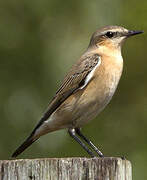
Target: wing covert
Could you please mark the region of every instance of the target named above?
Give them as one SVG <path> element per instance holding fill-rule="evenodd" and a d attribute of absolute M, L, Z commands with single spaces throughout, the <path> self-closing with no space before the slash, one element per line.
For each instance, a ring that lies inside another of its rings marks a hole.
<path fill-rule="evenodd" d="M 94 55 L 85 56 L 79 59 L 79 61 L 75 64 L 74 64 L 69 72 L 65 77 L 64 79 L 51 102 L 50 103 L 47 109 L 47 110 L 36 127 L 35 130 L 43 123 L 43 121 L 47 120 L 49 117 L 62 103 L 67 98 L 81 87 L 84 85 L 86 78 L 90 72 L 94 69 L 99 62 L 100 60 L 100 56 L 97 54 L 92 54 Z"/>

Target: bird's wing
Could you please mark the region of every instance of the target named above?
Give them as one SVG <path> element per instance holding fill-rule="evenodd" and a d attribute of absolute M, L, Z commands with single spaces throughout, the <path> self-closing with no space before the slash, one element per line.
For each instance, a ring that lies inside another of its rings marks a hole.
<path fill-rule="evenodd" d="M 66 99 L 72 94 L 76 91 L 81 89 L 85 87 L 88 83 L 90 80 L 90 76 L 87 80 L 86 78 L 99 63 L 100 61 L 100 56 L 97 54 L 92 54 L 94 55 L 85 56 L 81 59 L 72 67 L 70 72 L 67 74 L 62 83 L 51 102 L 49 104 L 47 110 L 44 114 L 40 121 L 36 127 L 33 132 L 46 120 L 49 118 L 49 117 L 62 103 Z"/>
<path fill-rule="evenodd" d="M 60 106 L 63 101 L 76 91 L 81 89 L 85 87 L 91 79 L 92 77 L 93 72 L 99 64 L 100 62 L 100 56 L 97 54 L 96 54 L 89 56 L 85 56 L 83 57 L 72 67 L 70 72 L 68 73 L 54 97 L 50 103 L 47 110 L 35 128 L 30 135 L 16 150 L 12 155 L 12 157 L 16 157 L 34 142 L 38 139 L 34 138 L 33 137 L 33 136 L 38 128 L 42 125 L 44 121 L 48 119 L 51 114 Z"/>

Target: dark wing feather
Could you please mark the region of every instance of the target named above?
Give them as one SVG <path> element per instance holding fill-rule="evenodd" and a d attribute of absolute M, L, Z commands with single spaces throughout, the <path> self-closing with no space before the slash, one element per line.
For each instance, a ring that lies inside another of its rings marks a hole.
<path fill-rule="evenodd" d="M 32 133 L 33 134 L 38 127 L 46 120 L 49 118 L 49 117 L 62 103 L 67 98 L 73 93 L 81 87 L 84 83 L 86 77 L 92 70 L 97 64 L 99 61 L 100 56 L 97 54 L 93 54 L 95 55 L 86 56 L 78 61 L 71 69 L 72 69 L 66 76 L 63 81 L 60 87 L 57 91 L 56 94 L 50 103 L 44 115 Z"/>
<path fill-rule="evenodd" d="M 41 126 L 43 122 L 49 118 L 49 117 L 62 103 L 67 98 L 77 90 L 84 85 L 85 79 L 87 76 L 97 64 L 99 60 L 99 55 L 97 54 L 96 54 L 89 56 L 85 56 L 81 59 L 73 66 L 71 71 L 69 72 L 62 83 L 55 96 L 50 103 L 46 112 L 37 125 L 33 131 L 30 135 L 24 142 L 23 144 L 19 146 L 13 154 L 12 157 L 16 157 L 17 156 L 33 143 L 33 142 L 38 140 L 33 138 L 34 132 L 35 134 L 36 129 Z"/>

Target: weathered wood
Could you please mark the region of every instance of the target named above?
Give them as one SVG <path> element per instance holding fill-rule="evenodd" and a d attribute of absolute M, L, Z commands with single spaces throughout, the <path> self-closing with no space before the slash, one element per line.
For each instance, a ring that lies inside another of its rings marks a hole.
<path fill-rule="evenodd" d="M 127 160 L 123 160 L 120 158 L 48 158 L 44 159 L 30 159 L 8 160 L 1 160 L 0 163 L 0 180 L 132 180 L 132 176 L 131 163 Z"/>

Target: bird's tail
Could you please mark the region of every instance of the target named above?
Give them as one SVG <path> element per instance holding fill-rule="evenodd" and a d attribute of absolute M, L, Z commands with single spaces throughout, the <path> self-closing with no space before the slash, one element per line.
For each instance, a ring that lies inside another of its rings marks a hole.
<path fill-rule="evenodd" d="M 16 157 L 20 154 L 28 147 L 39 138 L 35 139 L 33 138 L 31 134 L 24 142 L 20 145 L 12 155 L 12 157 Z"/>

